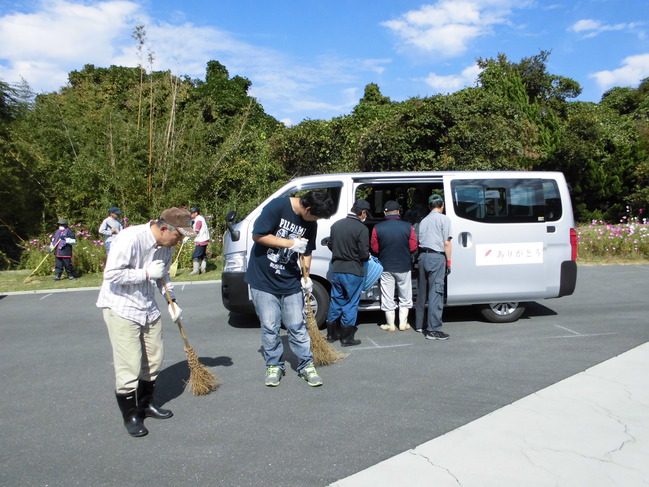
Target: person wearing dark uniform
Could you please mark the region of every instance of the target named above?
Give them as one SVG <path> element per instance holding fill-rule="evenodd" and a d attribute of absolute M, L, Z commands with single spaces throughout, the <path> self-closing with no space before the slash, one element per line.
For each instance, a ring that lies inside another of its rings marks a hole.
<path fill-rule="evenodd" d="M 370 211 L 370 204 L 364 200 L 357 200 L 352 207 L 347 217 L 334 223 L 331 228 L 330 236 L 327 245 L 332 252 L 332 267 L 330 305 L 326 321 L 327 327 L 327 340 L 332 342 L 339 338 L 342 346 L 351 346 L 361 344 L 360 340 L 354 338 L 356 331 L 356 322 L 364 275 L 363 263 L 369 259 L 369 229 L 363 224 Z"/>

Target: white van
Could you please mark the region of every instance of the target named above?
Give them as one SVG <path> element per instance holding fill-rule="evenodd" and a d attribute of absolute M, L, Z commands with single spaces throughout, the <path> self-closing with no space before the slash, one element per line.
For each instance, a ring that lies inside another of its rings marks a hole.
<path fill-rule="evenodd" d="M 373 217 L 364 222 L 370 227 L 383 220 L 383 204 L 389 200 L 397 200 L 402 206 L 401 218 L 415 225 L 428 213 L 427 200 L 432 193 L 441 194 L 445 201 L 445 212 L 452 222 L 452 273 L 447 277 L 446 306 L 476 305 L 486 320 L 493 322 L 509 322 L 517 320 L 523 313 L 525 302 L 571 295 L 575 288 L 577 273 L 577 240 L 569 191 L 563 174 L 559 172 L 511 172 L 489 171 L 463 172 L 430 172 L 351 173 L 317 175 L 293 179 L 241 220 L 237 222 L 234 210 L 225 217 L 228 228 L 224 237 L 222 288 L 222 302 L 229 311 L 241 313 L 254 313 L 248 287 L 244 280 L 250 250 L 253 244 L 251 228 L 267 202 L 276 197 L 300 195 L 308 191 L 319 190 L 329 193 L 334 201 L 336 210 L 331 219 L 318 221 L 318 235 L 310 272 L 314 283 L 313 296 L 318 324 L 324 324 L 329 304 L 330 284 L 328 278 L 331 252 L 321 241 L 329 235 L 331 224 L 346 216 L 355 200 L 361 198 L 370 201 Z M 362 294 L 359 311 L 380 309 L 380 293 L 377 285 Z M 413 259 L 413 286 L 416 294 L 417 265 Z"/>

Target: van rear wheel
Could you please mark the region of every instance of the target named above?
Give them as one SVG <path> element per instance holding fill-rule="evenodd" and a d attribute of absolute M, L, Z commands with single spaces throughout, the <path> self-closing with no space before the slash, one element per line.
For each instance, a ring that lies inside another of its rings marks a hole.
<path fill-rule="evenodd" d="M 325 328 L 326 318 L 328 312 L 330 300 L 330 296 L 328 290 L 319 282 L 313 279 L 313 288 L 311 302 L 312 309 L 313 309 L 318 326 L 321 330 Z"/>
<path fill-rule="evenodd" d="M 516 321 L 521 317 L 525 310 L 525 306 L 518 302 L 502 302 L 498 303 L 493 303 L 478 305 L 482 316 L 488 321 L 494 323 L 507 323 Z"/>

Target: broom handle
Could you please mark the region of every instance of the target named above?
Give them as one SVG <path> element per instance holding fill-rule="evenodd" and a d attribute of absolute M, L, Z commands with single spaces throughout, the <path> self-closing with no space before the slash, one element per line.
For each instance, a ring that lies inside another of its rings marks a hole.
<path fill-rule="evenodd" d="M 174 306 L 176 305 L 173 301 L 168 288 L 164 279 L 162 279 L 162 283 L 164 288 L 166 297 L 169 305 Z M 182 337 L 185 344 L 185 346 L 189 348 L 190 346 L 180 319 L 176 322 L 179 328 Z"/>
<path fill-rule="evenodd" d="M 185 242 L 183 239 L 183 241 L 177 255 L 174 263 L 177 263 L 178 261 L 183 248 Z"/>
<path fill-rule="evenodd" d="M 49 251 L 34 270 L 27 277 L 24 282 L 25 282 L 36 272 L 49 256 L 52 252 L 53 251 Z M 55 244 L 54 243 L 54 247 L 55 249 L 58 245 L 61 239 L 59 238 Z"/>
<path fill-rule="evenodd" d="M 305 279 L 309 277 L 309 273 L 306 269 L 305 261 L 305 257 L 304 254 L 300 254 L 300 260 L 302 275 Z"/>
<path fill-rule="evenodd" d="M 306 269 L 305 260 L 304 254 L 300 254 L 300 260 L 302 275 L 305 280 L 309 277 L 309 273 Z M 312 308 L 310 298 L 310 293 L 306 293 L 304 294 L 305 300 L 305 305 L 307 309 L 307 310 L 310 314 L 312 312 Z"/>

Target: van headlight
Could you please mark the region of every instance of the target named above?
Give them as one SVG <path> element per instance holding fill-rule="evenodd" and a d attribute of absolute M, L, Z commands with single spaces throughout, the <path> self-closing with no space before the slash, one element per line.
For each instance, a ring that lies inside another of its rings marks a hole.
<path fill-rule="evenodd" d="M 246 272 L 246 251 L 237 252 L 225 254 L 223 260 L 223 272 Z"/>

